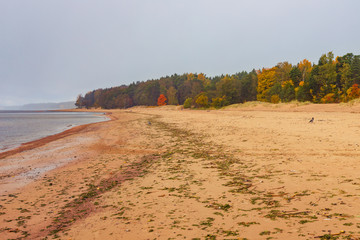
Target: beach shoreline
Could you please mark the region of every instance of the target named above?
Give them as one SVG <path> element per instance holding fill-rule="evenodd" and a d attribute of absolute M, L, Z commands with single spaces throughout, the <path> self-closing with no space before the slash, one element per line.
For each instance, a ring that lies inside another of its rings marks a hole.
<path fill-rule="evenodd" d="M 0 160 L 3 158 L 19 153 L 39 147 L 44 145 L 50 142 L 58 140 L 58 139 L 78 133 L 84 129 L 89 125 L 98 123 L 100 122 L 94 122 L 96 123 L 92 123 L 80 125 L 75 126 L 58 133 L 40 138 L 32 141 L 22 143 L 18 146 L 0 152 Z M 66 109 L 64 110 L 50 110 L 47 112 L 87 112 L 80 109 Z M 112 115 L 111 117 L 111 112 L 107 112 L 99 111 L 99 113 L 104 113 L 109 120 L 113 120 Z M 96 111 L 91 111 L 94 112 Z"/>
<path fill-rule="evenodd" d="M 270 236 L 279 239 L 308 239 L 329 234 L 356 239 L 360 234 L 358 228 L 360 224 L 359 191 L 360 179 L 356 173 L 360 170 L 357 163 L 360 156 L 358 115 L 360 111 L 359 105 L 350 106 L 309 104 L 304 106 L 274 105 L 237 106 L 220 110 L 182 110 L 172 106 L 152 108 L 140 107 L 124 110 L 111 110 L 112 121 L 96 123 L 35 148 L 3 158 L 2 161 L 21 163 L 25 159 L 39 163 L 39 169 L 50 162 L 56 166 L 45 173 L 41 173 L 31 181 L 13 191 L 1 194 L 0 221 L 5 224 L 0 233 L 7 238 L 15 238 L 25 236 L 29 239 L 39 239 L 49 236 L 64 239 L 133 239 L 204 238 L 214 236 L 221 239 L 231 236 L 252 239 L 265 239 Z M 308 122 L 314 116 L 314 123 Z"/>
<path fill-rule="evenodd" d="M 49 171 L 55 170 L 60 167 L 77 160 L 62 156 L 65 159 L 59 159 L 55 160 L 38 158 L 36 152 L 54 152 L 48 145 L 54 143 L 54 149 L 65 148 L 67 143 L 57 144 L 60 140 L 68 138 L 72 136 L 76 137 L 80 136 L 90 128 L 95 129 L 104 122 L 116 120 L 116 117 L 112 116 L 111 111 L 97 111 L 100 113 L 104 113 L 108 119 L 107 121 L 84 124 L 71 127 L 71 128 L 61 132 L 28 142 L 23 143 L 19 146 L 0 153 L 0 195 L 5 193 L 9 194 L 44 176 Z M 72 109 L 71 110 L 59 111 L 62 112 L 89 112 L 84 110 Z M 72 148 L 71 144 L 66 148 L 70 149 Z M 83 140 L 79 140 L 80 143 Z"/>

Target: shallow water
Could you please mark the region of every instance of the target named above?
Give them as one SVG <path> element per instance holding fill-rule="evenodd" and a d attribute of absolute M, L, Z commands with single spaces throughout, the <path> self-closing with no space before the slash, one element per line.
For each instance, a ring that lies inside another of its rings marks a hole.
<path fill-rule="evenodd" d="M 109 119 L 102 113 L 76 112 L 50 112 L 20 111 L 0 111 L 0 153 L 16 147 L 23 143 L 35 140 L 67 130 L 75 126 L 91 123 L 106 121 Z"/>

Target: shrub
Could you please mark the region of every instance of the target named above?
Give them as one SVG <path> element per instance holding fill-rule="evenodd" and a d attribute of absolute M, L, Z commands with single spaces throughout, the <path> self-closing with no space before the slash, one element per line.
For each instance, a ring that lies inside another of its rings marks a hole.
<path fill-rule="evenodd" d="M 215 108 L 220 108 L 227 105 L 226 97 L 224 96 L 222 97 L 212 98 L 212 101 L 211 106 Z"/>
<path fill-rule="evenodd" d="M 208 97 L 206 95 L 202 94 L 196 99 L 196 104 L 200 107 L 208 107 Z"/>
<path fill-rule="evenodd" d="M 183 108 L 191 108 L 193 101 L 193 99 L 191 98 L 187 98 L 185 101 L 183 106 L 185 107 Z"/>
<path fill-rule="evenodd" d="M 321 102 L 326 103 L 333 103 L 335 102 L 334 95 L 336 94 L 332 93 L 330 93 L 326 95 L 322 98 L 321 97 Z"/>
<path fill-rule="evenodd" d="M 277 95 L 272 95 L 271 98 L 271 103 L 272 103 L 276 104 L 280 102 L 280 98 L 279 95 L 275 94 Z"/>
<path fill-rule="evenodd" d="M 347 91 L 348 98 L 351 100 L 357 98 L 359 98 L 360 96 L 360 92 L 359 85 L 357 84 L 353 84 L 352 87 L 350 87 Z"/>

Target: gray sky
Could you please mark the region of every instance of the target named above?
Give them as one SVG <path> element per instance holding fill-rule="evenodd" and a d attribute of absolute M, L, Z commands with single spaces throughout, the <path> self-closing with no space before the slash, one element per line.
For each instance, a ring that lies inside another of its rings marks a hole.
<path fill-rule="evenodd" d="M 286 61 L 295 64 L 305 58 L 316 63 L 322 54 L 332 50 L 336 57 L 351 52 L 359 55 L 360 31 L 360 1 L 354 0 L 207 0 L 0 0 L 0 106 L 17 105 L 38 102 L 53 102 L 75 100 L 77 95 L 91 90 L 128 84 L 134 81 L 143 81 L 177 73 L 194 72 L 202 72 L 210 76 L 275 66 L 279 62 Z"/>

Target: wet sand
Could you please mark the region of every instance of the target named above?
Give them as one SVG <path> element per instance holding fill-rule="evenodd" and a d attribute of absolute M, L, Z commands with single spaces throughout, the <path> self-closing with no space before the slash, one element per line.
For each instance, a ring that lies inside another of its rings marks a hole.
<path fill-rule="evenodd" d="M 338 237 L 348 239 L 360 239 L 360 126 L 359 121 L 360 105 L 349 106 L 336 104 L 326 105 L 245 105 L 215 111 L 183 110 L 176 107 L 146 108 L 140 107 L 127 110 L 113 110 L 114 121 L 92 124 L 74 133 L 6 157 L 0 160 L 1 167 L 7 169 L 8 176 L 1 176 L 0 185 L 3 192 L 0 198 L 0 239 L 18 238 L 37 239 L 59 237 L 63 239 L 240 239 L 319 239 L 329 237 Z M 27 163 L 20 172 L 13 172 L 11 166 L 15 162 L 20 166 L 25 159 Z M 29 179 L 20 183 L 15 177 L 21 174 L 29 174 Z M 313 116 L 315 123 L 308 123 Z"/>

